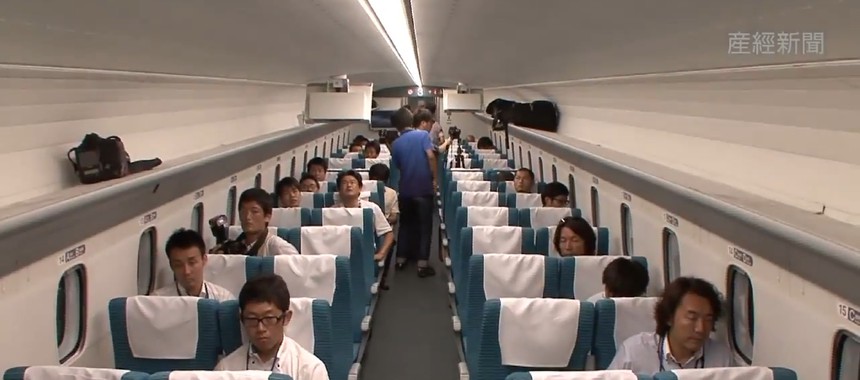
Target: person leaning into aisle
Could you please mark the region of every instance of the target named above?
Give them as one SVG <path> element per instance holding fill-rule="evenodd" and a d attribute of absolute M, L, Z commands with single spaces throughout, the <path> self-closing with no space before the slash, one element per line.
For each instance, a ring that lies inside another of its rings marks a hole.
<path fill-rule="evenodd" d="M 174 283 L 153 291 L 153 296 L 190 296 L 223 301 L 235 299 L 234 295 L 226 289 L 210 282 L 204 280 L 204 271 L 208 257 L 203 237 L 196 231 L 184 229 L 179 229 L 168 238 L 165 249 L 169 264 L 174 276 Z"/>
<path fill-rule="evenodd" d="M 329 376 L 323 362 L 285 334 L 292 316 L 289 289 L 281 276 L 268 274 L 253 278 L 244 285 L 239 294 L 240 321 L 249 341 L 219 361 L 214 371 L 236 371 L 257 370 L 289 375 L 295 380 L 328 380 Z"/>

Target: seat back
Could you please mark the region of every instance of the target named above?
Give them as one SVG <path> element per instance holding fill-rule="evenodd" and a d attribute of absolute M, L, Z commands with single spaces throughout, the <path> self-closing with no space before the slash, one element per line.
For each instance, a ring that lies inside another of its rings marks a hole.
<path fill-rule="evenodd" d="M 540 193 L 505 193 L 505 204 L 510 207 L 523 208 L 527 208 L 542 207 L 542 201 Z"/>
<path fill-rule="evenodd" d="M 456 265 L 459 270 L 460 274 L 455 271 L 455 292 L 458 302 L 466 303 L 466 286 L 468 278 L 469 261 L 471 256 L 490 253 L 513 254 L 532 253 L 536 251 L 533 243 L 534 239 L 533 230 L 514 226 L 475 226 L 462 228 L 458 243 L 460 247 L 457 251 L 458 257 L 452 257 L 452 266 Z M 458 263 L 454 264 L 455 259 Z"/>
<path fill-rule="evenodd" d="M 78 367 L 71 367 L 56 365 L 50 365 L 48 366 L 27 366 L 8 368 L 3 375 L 3 380 L 41 380 L 45 379 L 82 380 L 148 380 L 150 374 L 120 369 Z"/>
<path fill-rule="evenodd" d="M 260 273 L 261 258 L 242 255 L 209 254 L 204 270 L 204 275 L 206 280 L 211 282 L 224 288 L 237 296 L 246 282 Z"/>
<path fill-rule="evenodd" d="M 642 332 L 653 332 L 656 328 L 656 323 L 654 319 L 654 310 L 660 297 L 636 297 L 634 298 L 615 298 L 601 299 L 595 303 L 595 314 L 596 318 L 594 346 L 592 352 L 595 357 L 595 365 L 597 369 L 606 369 L 616 355 L 617 349 L 627 338 Z"/>
<path fill-rule="evenodd" d="M 373 210 L 369 208 L 348 208 L 338 207 L 332 208 L 316 209 L 312 211 L 311 219 L 311 223 L 316 226 L 348 226 L 359 227 L 361 234 L 361 261 L 362 265 L 361 272 L 356 272 L 357 268 L 351 271 L 355 275 L 359 273 L 363 273 L 365 284 L 368 286 L 374 282 L 374 266 L 373 255 L 376 249 L 376 240 Z"/>
<path fill-rule="evenodd" d="M 328 171 L 335 170 L 339 171 L 343 169 L 347 170 L 354 168 L 353 164 L 354 160 L 353 158 L 328 158 Z"/>
<path fill-rule="evenodd" d="M 160 372 L 152 374 L 149 378 L 152 380 L 294 380 L 291 376 L 284 374 L 279 374 L 266 371 L 255 371 L 180 371 Z"/>
<path fill-rule="evenodd" d="M 650 380 L 654 379 L 650 375 L 642 374 L 636 374 L 629 370 L 599 370 L 597 371 L 544 371 L 516 372 L 507 376 L 504 380 Z"/>
<path fill-rule="evenodd" d="M 577 217 L 581 216 L 580 210 L 575 208 L 537 207 L 530 207 L 528 208 L 519 208 L 519 225 L 525 227 L 537 228 L 546 227 L 556 227 L 564 217 Z"/>
<path fill-rule="evenodd" d="M 231 225 L 228 229 L 228 239 L 233 240 L 237 239 L 243 231 L 241 225 Z M 272 226 L 268 226 L 268 234 L 273 235 L 278 235 L 278 227 Z"/>
<path fill-rule="evenodd" d="M 475 226 L 517 226 L 517 210 L 505 207 L 465 206 L 457 207 L 455 221 L 448 233 L 448 237 L 450 242 L 449 247 L 451 253 L 451 257 L 458 257 L 461 255 L 460 250 L 460 240 L 463 228 Z M 459 266 L 465 262 L 457 261 L 452 261 L 453 271 L 456 277 L 458 270 L 462 272 L 468 269 Z"/>
<path fill-rule="evenodd" d="M 331 318 L 331 306 L 326 300 L 303 297 L 290 297 L 290 308 L 292 316 L 286 330 L 285 335 L 293 339 L 301 346 L 319 358 L 330 369 L 334 363 L 332 327 Z M 219 306 L 219 318 L 221 329 L 221 341 L 224 353 L 229 354 L 249 341 L 248 337 L 241 325 L 239 304 L 237 300 L 223 301 Z"/>
<path fill-rule="evenodd" d="M 277 228 L 295 228 L 310 224 L 310 216 L 311 208 L 304 208 L 296 207 L 294 208 L 273 208 L 269 226 Z"/>
<path fill-rule="evenodd" d="M 445 218 L 446 225 L 456 225 L 456 211 L 458 207 L 478 206 L 485 207 L 498 207 L 503 205 L 497 192 L 453 192 L 446 207 Z"/>
<path fill-rule="evenodd" d="M 363 313 L 363 308 L 356 310 L 352 301 L 350 274 L 350 263 L 347 257 L 331 255 L 281 255 L 272 257 L 264 257 L 262 263 L 262 273 L 273 273 L 282 277 L 287 284 L 292 297 L 302 297 L 325 300 L 331 307 L 332 338 L 335 367 L 329 373 L 341 374 L 332 378 L 345 378 L 354 359 L 352 342 L 355 334 L 360 334 L 361 320 Z"/>
<path fill-rule="evenodd" d="M 551 256 L 560 256 L 553 243 L 553 239 L 559 220 L 555 226 L 543 227 L 536 227 L 535 236 L 535 245 L 543 252 Z M 605 227 L 591 227 L 594 229 L 596 237 L 595 247 L 596 254 L 601 255 L 607 255 L 609 250 L 609 230 Z"/>
<path fill-rule="evenodd" d="M 324 193 L 301 192 L 300 197 L 300 207 L 303 208 L 313 209 L 314 208 L 321 208 L 325 206 L 324 202 L 325 200 Z"/>
<path fill-rule="evenodd" d="M 604 290 L 604 286 L 602 283 L 602 275 L 605 268 L 613 261 L 620 258 L 627 259 L 631 259 L 648 268 L 647 258 L 643 256 L 634 256 L 630 257 L 613 255 L 614 256 L 583 256 L 567 257 L 561 258 L 560 271 L 560 296 L 566 298 L 572 298 L 584 300 Z"/>
<path fill-rule="evenodd" d="M 497 158 L 485 158 L 482 156 L 478 161 L 478 167 L 485 169 L 512 169 L 514 166 L 514 160 L 503 159 Z"/>
<path fill-rule="evenodd" d="M 594 316 L 593 304 L 575 300 L 544 298 L 500 298 L 486 301 L 481 328 L 481 340 L 474 373 L 477 380 L 503 379 L 512 372 L 535 370 L 584 370 L 592 340 Z"/>
<path fill-rule="evenodd" d="M 660 372 L 654 375 L 654 380 L 711 380 L 732 379 L 755 380 L 795 380 L 798 378 L 796 372 L 792 369 L 781 367 L 770 367 L 751 366 L 747 367 L 708 368 L 700 369 L 684 369 Z"/>
<path fill-rule="evenodd" d="M 460 316 L 467 322 L 463 332 L 470 341 L 468 355 L 477 350 L 471 349 L 479 346 L 479 331 L 485 302 L 490 299 L 506 298 L 551 298 L 558 297 L 558 259 L 545 256 L 533 255 L 487 254 L 472 256 L 470 260 L 467 291 L 467 306 L 465 315 Z"/>
<path fill-rule="evenodd" d="M 218 301 L 193 297 L 134 296 L 126 298 L 114 298 L 109 303 L 109 316 L 115 363 L 116 367 L 140 372 L 151 373 L 175 369 L 192 370 L 210 370 L 214 368 L 221 350 L 220 345 L 220 333 L 217 314 Z"/>

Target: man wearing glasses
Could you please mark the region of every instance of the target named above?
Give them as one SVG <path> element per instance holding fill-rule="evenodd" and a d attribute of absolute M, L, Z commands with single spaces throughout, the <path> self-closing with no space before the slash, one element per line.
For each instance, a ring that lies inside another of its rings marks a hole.
<path fill-rule="evenodd" d="M 561 208 L 568 207 L 570 203 L 569 198 L 570 194 L 568 188 L 563 184 L 559 182 L 551 182 L 546 185 L 541 195 L 543 207 L 552 207 Z"/>
<path fill-rule="evenodd" d="M 279 276 L 273 274 L 260 276 L 250 280 L 244 285 L 239 294 L 240 317 L 243 328 L 250 341 L 221 360 L 216 367 L 215 371 L 234 371 L 257 370 L 289 375 L 295 380 L 328 380 L 329 376 L 322 361 L 301 346 L 296 341 L 284 335 L 293 313 L 289 310 L 290 296 L 286 282 Z"/>

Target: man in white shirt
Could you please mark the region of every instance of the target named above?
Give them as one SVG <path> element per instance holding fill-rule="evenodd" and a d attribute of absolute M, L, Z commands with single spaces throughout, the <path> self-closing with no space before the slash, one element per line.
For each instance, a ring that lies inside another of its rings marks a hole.
<path fill-rule="evenodd" d="M 155 296 L 190 296 L 223 301 L 235 299 L 234 295 L 226 289 L 204 280 L 204 270 L 208 257 L 204 241 L 201 235 L 196 231 L 184 229 L 178 229 L 167 240 L 165 251 L 168 258 L 170 267 L 174 274 L 174 283 L 156 290 L 151 294 Z"/>
<path fill-rule="evenodd" d="M 392 228 L 379 206 L 372 202 L 361 199 L 362 183 L 362 177 L 352 169 L 344 172 L 339 173 L 336 182 L 339 194 L 339 201 L 334 207 L 361 208 L 369 208 L 373 210 L 374 222 L 374 227 L 377 238 L 382 238 L 382 243 L 378 245 L 377 250 L 374 256 L 374 261 L 384 261 L 394 242 L 394 238 L 392 232 Z"/>
<path fill-rule="evenodd" d="M 649 281 L 649 276 L 646 268 L 639 263 L 628 258 L 620 257 L 610 263 L 604 270 L 602 276 L 602 281 L 605 291 L 595 294 L 586 301 L 594 303 L 603 298 L 622 297 L 640 297 L 645 294 Z"/>
<path fill-rule="evenodd" d="M 691 277 L 680 277 L 667 286 L 654 312 L 657 327 L 655 332 L 644 332 L 632 336 L 622 343 L 608 369 L 628 369 L 639 374 L 653 375 L 658 372 L 680 369 L 729 367 L 734 365 L 731 353 L 726 345 L 710 336 L 716 321 L 721 317 L 722 309 L 721 297 L 713 285 L 704 280 Z"/>
<path fill-rule="evenodd" d="M 251 256 L 272 256 L 286 254 L 299 254 L 298 250 L 288 242 L 275 234 L 269 233 L 268 226 L 271 219 L 274 203 L 270 194 L 261 188 L 253 188 L 244 191 L 240 196 L 238 209 L 243 232 L 236 238 L 247 246 L 247 254 Z"/>
<path fill-rule="evenodd" d="M 380 181 L 384 183 L 384 204 L 385 208 L 384 213 L 388 222 L 393 228 L 397 222 L 399 213 L 398 198 L 397 192 L 393 189 L 387 186 L 390 175 L 390 169 L 384 164 L 379 163 L 371 166 L 368 173 L 370 179 L 376 181 Z"/>
<path fill-rule="evenodd" d="M 257 370 L 289 375 L 295 380 L 329 380 L 329 375 L 323 362 L 292 339 L 284 334 L 292 316 L 290 308 L 290 294 L 286 283 L 279 275 L 270 274 L 256 277 L 248 281 L 243 287 L 239 295 L 240 317 L 242 325 L 250 342 L 243 345 L 219 361 L 215 368 L 216 371 L 234 371 Z"/>

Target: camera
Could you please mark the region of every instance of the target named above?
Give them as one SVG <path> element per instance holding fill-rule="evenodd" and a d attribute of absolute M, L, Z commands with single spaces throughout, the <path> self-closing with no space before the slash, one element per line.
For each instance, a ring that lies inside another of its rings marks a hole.
<path fill-rule="evenodd" d="M 461 130 L 456 126 L 451 126 L 448 131 L 448 134 L 452 140 L 459 140 L 461 135 Z"/>
<path fill-rule="evenodd" d="M 220 254 L 243 255 L 247 253 L 247 247 L 243 242 L 235 240 L 229 240 L 228 230 L 229 224 L 226 215 L 220 215 L 209 220 L 210 229 L 213 235 L 216 239 L 216 246 L 209 252 Z"/>

